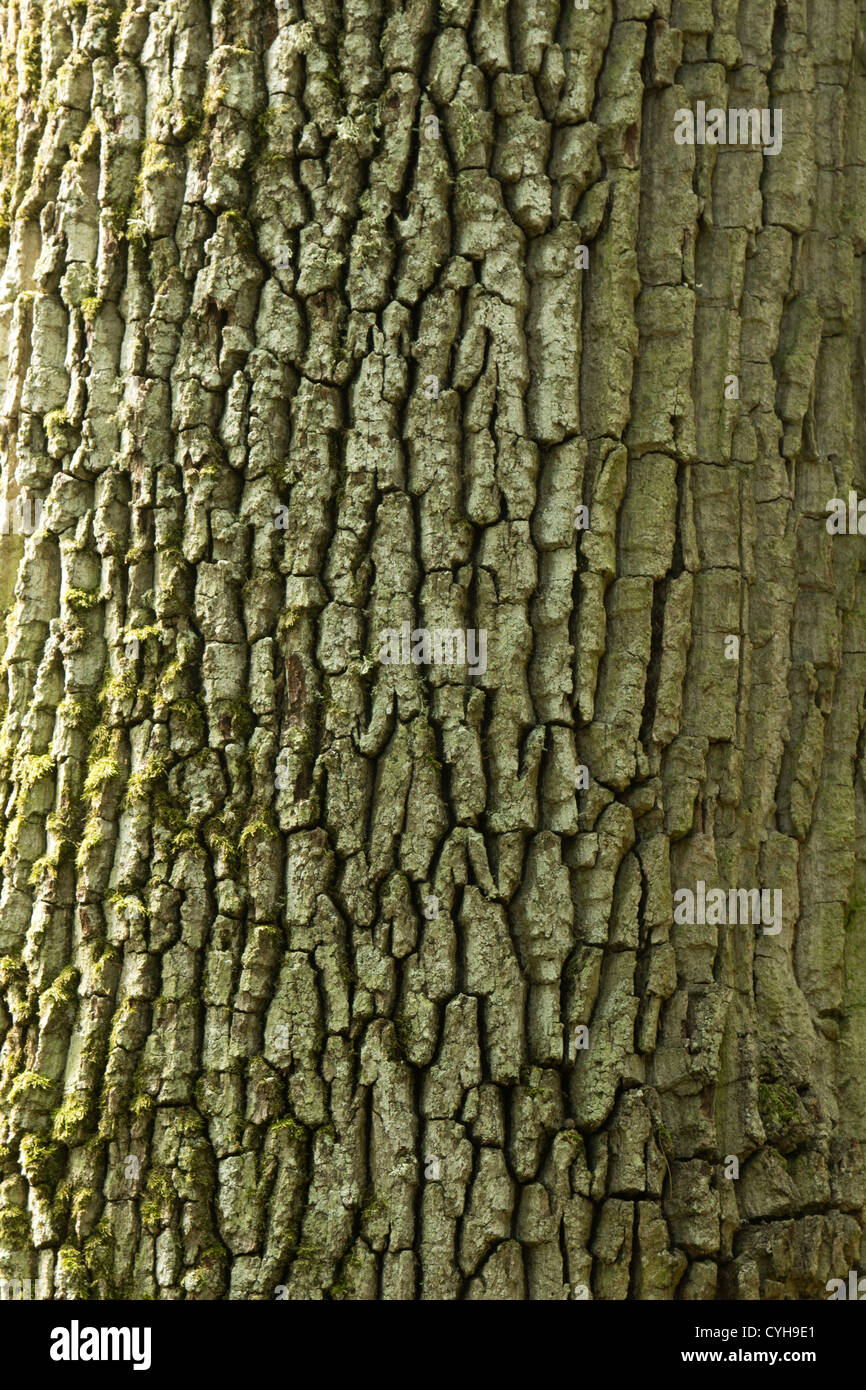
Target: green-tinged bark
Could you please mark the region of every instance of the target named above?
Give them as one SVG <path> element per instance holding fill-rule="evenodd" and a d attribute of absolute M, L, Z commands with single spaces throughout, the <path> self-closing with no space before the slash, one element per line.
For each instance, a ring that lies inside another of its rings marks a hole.
<path fill-rule="evenodd" d="M 0 1278 L 31 1279 L 40 1298 L 538 1299 L 819 1299 L 860 1265 L 866 1196 L 866 816 L 861 739 L 866 688 L 866 543 L 826 529 L 827 501 L 865 487 L 863 362 L 866 213 L 866 6 L 847 0 L 409 0 L 146 0 L 123 11 L 110 0 L 9 0 L 0 13 L 0 498 L 42 502 L 40 528 L 0 537 L 0 601 L 8 615 L 0 683 Z M 782 151 L 676 143 L 676 112 L 698 106 L 782 110 Z M 697 885 L 782 892 L 781 930 L 674 920 L 675 893 Z M 381 633 L 403 627 L 487 633 L 479 668 L 380 661 Z"/>

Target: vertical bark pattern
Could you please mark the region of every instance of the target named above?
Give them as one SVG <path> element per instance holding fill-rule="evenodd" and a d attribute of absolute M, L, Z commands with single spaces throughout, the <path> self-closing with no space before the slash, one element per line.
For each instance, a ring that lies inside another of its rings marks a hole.
<path fill-rule="evenodd" d="M 10 0 L 2 9 L 0 140 L 5 267 L 0 284 L 0 488 L 45 502 L 40 531 L 0 538 L 0 585 L 11 597 L 2 669 L 0 975 L 0 1275 L 35 1278 L 40 1297 L 376 1299 L 816 1299 L 859 1263 L 866 1194 L 866 831 L 862 753 L 866 652 L 863 539 L 826 532 L 826 501 L 865 484 L 863 379 L 866 96 L 863 0 L 489 0 L 167 0 Z M 697 105 L 783 110 L 782 153 L 674 143 L 675 111 Z M 696 885 L 783 890 L 782 931 L 674 922 L 674 891 Z M 380 662 L 380 632 L 402 626 L 487 631 L 487 670 Z"/>

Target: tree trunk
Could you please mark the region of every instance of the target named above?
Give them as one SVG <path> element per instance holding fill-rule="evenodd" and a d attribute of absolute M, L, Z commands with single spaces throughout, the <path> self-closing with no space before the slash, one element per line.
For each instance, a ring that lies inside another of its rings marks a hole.
<path fill-rule="evenodd" d="M 819 1299 L 859 1266 L 866 1194 L 866 818 L 861 741 L 866 683 L 864 541 L 827 525 L 828 502 L 866 484 L 863 412 L 866 113 L 864 5 L 844 0 L 288 0 L 140 0 L 8 0 L 2 15 L 0 138 L 5 264 L 0 292 L 2 494 L 13 520 L 0 540 L 0 597 L 9 616 L 2 670 L 0 983 L 0 1274 L 45 1298 L 534 1299 Z M 697 105 L 783 113 L 781 150 L 678 141 Z"/>

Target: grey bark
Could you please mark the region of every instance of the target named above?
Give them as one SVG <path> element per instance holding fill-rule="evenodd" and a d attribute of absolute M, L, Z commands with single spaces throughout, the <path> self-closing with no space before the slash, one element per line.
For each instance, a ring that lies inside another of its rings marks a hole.
<path fill-rule="evenodd" d="M 0 973 L 0 1277 L 32 1279 L 39 1298 L 544 1299 L 818 1299 L 862 1264 L 866 1063 L 863 731 L 866 641 L 862 537 L 827 531 L 827 502 L 865 484 L 863 414 L 866 8 L 852 0 L 591 0 L 586 10 L 548 0 L 298 0 L 23 3 L 2 9 L 1 496 L 43 503 L 39 530 L 0 537 L 0 598 L 9 617 L 2 667 Z M 782 151 L 675 143 L 676 112 L 697 105 L 783 111 Z M 403 626 L 487 633 L 486 669 L 380 661 L 381 633 Z M 698 887 L 782 892 L 782 925 L 675 921 L 675 894 Z"/>

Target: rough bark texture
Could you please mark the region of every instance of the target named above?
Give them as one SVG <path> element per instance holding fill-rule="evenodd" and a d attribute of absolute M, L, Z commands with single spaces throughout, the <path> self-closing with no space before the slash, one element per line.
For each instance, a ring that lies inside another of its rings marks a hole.
<path fill-rule="evenodd" d="M 2 492 L 45 501 L 40 531 L 0 538 L 0 583 L 10 617 L 2 666 L 0 980 L 0 1276 L 33 1279 L 40 1298 L 542 1299 L 825 1298 L 827 1281 L 859 1268 L 866 1196 L 866 825 L 861 737 L 866 683 L 864 540 L 826 530 L 826 502 L 865 482 L 863 420 L 866 97 L 863 0 L 535 0 L 146 0 L 122 11 L 107 0 L 5 0 L 2 11 L 0 138 L 6 254 L 0 294 Z M 675 111 L 697 104 L 783 109 L 782 152 L 675 144 Z M 783 930 L 674 922 L 674 892 L 698 884 L 783 891 Z M 487 671 L 380 662 L 380 632 L 403 625 L 488 631 Z"/>

